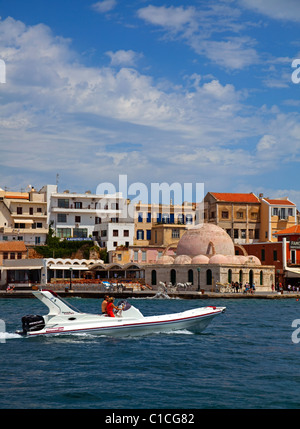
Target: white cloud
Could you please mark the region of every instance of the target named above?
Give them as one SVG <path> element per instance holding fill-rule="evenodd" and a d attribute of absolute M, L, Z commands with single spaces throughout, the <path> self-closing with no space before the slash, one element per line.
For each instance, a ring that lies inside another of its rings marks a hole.
<path fill-rule="evenodd" d="M 110 11 L 116 7 L 117 3 L 117 1 L 115 0 L 102 0 L 104 1 L 100 1 L 92 5 L 92 8 L 96 11 L 100 13 L 105 13 Z"/>
<path fill-rule="evenodd" d="M 71 183 L 80 180 L 90 188 L 102 181 L 112 181 L 115 175 L 128 173 L 130 181 L 154 181 L 185 182 L 204 181 L 208 177 L 214 177 L 215 182 L 222 177 L 222 185 L 234 169 L 233 182 L 237 176 L 254 175 L 264 168 L 275 169 L 279 160 L 300 156 L 299 124 L 299 114 L 282 115 L 278 110 L 258 109 L 244 104 L 246 95 L 232 85 L 210 77 L 205 78 L 198 74 L 186 77 L 187 87 L 170 87 L 165 91 L 155 83 L 151 76 L 143 74 L 133 67 L 122 67 L 122 63 L 135 62 L 138 54 L 131 51 L 112 51 L 109 57 L 121 67 L 88 67 L 81 63 L 78 55 L 72 51 L 70 40 L 56 37 L 46 25 L 27 26 L 10 18 L 0 22 L 0 52 L 7 65 L 7 83 L 1 86 L 0 125 L 1 158 L 0 185 L 14 187 L 21 176 L 25 182 L 43 185 L 52 173 L 54 182 L 57 171 Z M 110 145 L 114 146 L 125 141 L 137 149 L 132 152 L 109 150 Z M 268 146 L 273 142 L 269 136 L 274 136 L 272 163 L 265 155 Z M 252 149 L 246 142 L 248 138 L 254 141 Z"/>
<path fill-rule="evenodd" d="M 142 58 L 142 54 L 135 52 L 132 50 L 119 50 L 115 52 L 109 51 L 105 53 L 110 57 L 111 61 L 111 65 L 116 66 L 136 66 L 138 59 Z"/>
<path fill-rule="evenodd" d="M 239 0 L 240 4 L 246 7 L 255 11 L 263 14 L 271 18 L 281 20 L 285 20 L 297 22 L 300 22 L 300 4 L 299 0 Z"/>
<path fill-rule="evenodd" d="M 230 69 L 242 69 L 259 61 L 259 56 L 254 48 L 255 42 L 248 37 L 244 37 L 240 35 L 242 31 L 247 25 L 239 20 L 240 16 L 240 10 L 224 4 L 216 4 L 210 3 L 202 6 L 202 9 L 194 7 L 185 7 L 148 6 L 137 11 L 139 17 L 148 23 L 159 27 L 164 31 L 166 35 L 172 38 L 177 38 L 183 41 L 193 48 L 196 53 L 204 55 L 211 60 L 221 66 Z M 223 40 L 213 40 L 211 36 L 224 34 Z"/>

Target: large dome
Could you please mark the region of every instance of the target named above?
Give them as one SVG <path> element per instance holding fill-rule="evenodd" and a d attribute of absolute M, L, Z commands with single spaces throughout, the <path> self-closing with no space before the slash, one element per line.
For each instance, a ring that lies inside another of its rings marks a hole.
<path fill-rule="evenodd" d="M 204 223 L 203 225 L 197 225 L 190 228 L 184 233 L 178 243 L 176 255 L 186 255 L 193 257 L 201 254 L 204 255 L 212 255 L 216 254 L 227 255 L 234 255 L 234 245 L 232 240 L 228 234 L 220 227 L 216 225 L 208 223 Z"/>

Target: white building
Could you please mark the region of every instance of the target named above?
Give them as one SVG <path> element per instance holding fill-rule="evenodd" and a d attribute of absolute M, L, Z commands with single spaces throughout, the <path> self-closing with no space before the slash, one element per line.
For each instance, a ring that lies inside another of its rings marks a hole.
<path fill-rule="evenodd" d="M 41 189 L 40 193 L 45 193 L 47 202 L 48 212 L 48 222 L 55 231 L 56 235 L 61 238 L 74 238 L 81 239 L 90 237 L 99 242 L 100 247 L 106 247 L 108 251 L 113 250 L 118 246 L 128 246 L 133 244 L 134 228 L 134 223 L 127 215 L 127 200 L 123 198 L 121 193 L 98 195 L 87 191 L 83 194 L 73 193 L 67 190 L 63 192 L 57 192 L 57 185 L 46 185 Z"/>
<path fill-rule="evenodd" d="M 0 241 L 10 241 L 15 240 L 24 241 L 26 245 L 40 245 L 44 244 L 48 233 L 47 216 L 47 203 L 45 199 L 45 195 L 41 194 L 31 187 L 27 192 L 11 192 L 0 189 Z"/>

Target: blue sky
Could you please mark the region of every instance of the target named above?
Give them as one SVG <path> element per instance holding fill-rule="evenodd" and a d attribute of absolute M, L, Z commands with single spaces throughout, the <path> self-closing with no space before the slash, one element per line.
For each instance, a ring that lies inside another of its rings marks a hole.
<path fill-rule="evenodd" d="M 292 61 L 300 57 L 300 2 L 295 0 L 137 1 L 106 0 L 100 1 L 72 0 L 11 0 L 0 2 L 0 57 L 6 64 L 6 83 L 0 83 L 0 187 L 18 191 L 30 184 L 39 189 L 45 184 L 54 184 L 59 173 L 59 189 L 83 192 L 89 189 L 95 191 L 99 183 L 109 182 L 118 187 L 119 175 L 127 174 L 129 183 L 141 182 L 150 187 L 150 183 L 204 183 L 205 192 L 255 192 L 270 197 L 287 196 L 300 207 L 299 171 L 300 151 L 300 84 L 292 83 Z"/>

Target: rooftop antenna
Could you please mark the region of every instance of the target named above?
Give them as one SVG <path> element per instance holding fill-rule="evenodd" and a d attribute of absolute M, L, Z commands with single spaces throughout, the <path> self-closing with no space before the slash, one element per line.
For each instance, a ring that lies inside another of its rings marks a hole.
<path fill-rule="evenodd" d="M 56 176 L 56 180 L 57 192 L 58 190 L 59 176 L 59 175 L 57 172 Z"/>

